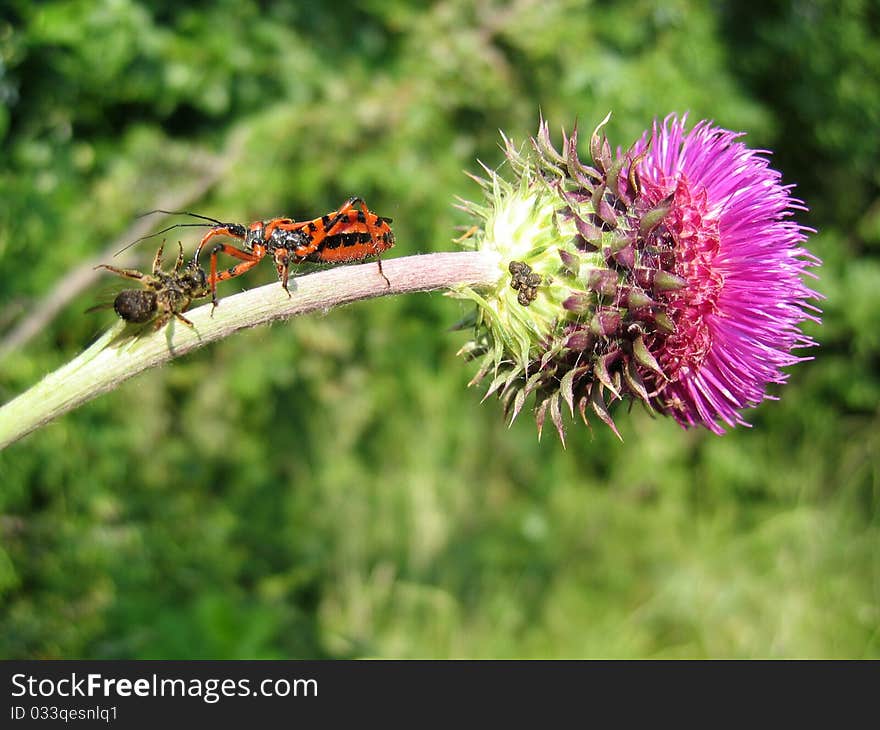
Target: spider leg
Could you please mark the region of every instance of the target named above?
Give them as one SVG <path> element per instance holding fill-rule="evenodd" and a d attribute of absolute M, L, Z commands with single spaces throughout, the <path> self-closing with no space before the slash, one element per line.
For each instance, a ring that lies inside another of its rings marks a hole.
<path fill-rule="evenodd" d="M 161 271 L 161 265 L 162 257 L 164 249 L 165 241 L 163 240 L 156 252 L 152 266 L 152 274 L 155 275 L 159 274 Z"/>
<path fill-rule="evenodd" d="M 184 324 L 190 328 L 194 328 L 194 324 L 181 313 L 179 312 L 174 312 L 173 315 L 175 317 Z"/>
<path fill-rule="evenodd" d="M 173 271 L 175 273 L 179 273 L 183 266 L 184 262 L 184 256 L 182 244 L 181 242 L 178 242 L 179 251 L 178 255 Z"/>
<path fill-rule="evenodd" d="M 123 269 L 109 265 L 101 264 L 95 267 L 95 269 L 105 269 L 120 276 L 132 279 L 141 280 L 146 276 L 144 273 L 134 269 Z"/>

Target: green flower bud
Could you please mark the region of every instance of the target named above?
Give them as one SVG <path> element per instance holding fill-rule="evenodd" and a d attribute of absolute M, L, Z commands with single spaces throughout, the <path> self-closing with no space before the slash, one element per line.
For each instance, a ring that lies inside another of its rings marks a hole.
<path fill-rule="evenodd" d="M 642 371 L 656 367 L 656 361 L 646 347 L 644 337 L 669 325 L 666 317 L 658 326 L 656 314 L 664 315 L 657 294 L 680 284 L 673 274 L 659 270 L 654 257 L 644 255 L 645 233 L 658 228 L 668 207 L 637 208 L 638 182 L 632 154 L 612 159 L 610 146 L 602 133 L 607 117 L 591 137 L 594 166 L 583 165 L 577 157 L 577 132 L 564 139 L 561 154 L 551 146 L 546 122 L 529 146 L 519 149 L 504 137 L 508 165 L 513 174 L 511 181 L 486 167 L 487 178 L 473 177 L 485 191 L 483 203 L 463 202 L 462 208 L 477 218 L 477 232 L 465 241 L 468 246 L 498 257 L 498 281 L 488 290 L 461 289 L 457 295 L 477 303 L 475 338 L 461 350 L 468 358 L 482 361 L 472 384 L 491 376 L 487 396 L 498 393 L 512 419 L 521 411 L 527 397 L 534 393 L 539 434 L 548 413 L 563 441 L 562 402 L 573 415 L 576 406 L 585 419 L 588 408 L 616 431 L 607 408 L 609 401 L 629 396 L 651 404 Z"/>

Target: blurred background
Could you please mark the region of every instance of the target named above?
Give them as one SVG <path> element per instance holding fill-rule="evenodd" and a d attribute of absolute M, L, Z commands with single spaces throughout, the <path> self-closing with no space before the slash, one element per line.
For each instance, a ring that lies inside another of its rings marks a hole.
<path fill-rule="evenodd" d="M 586 657 L 880 657 L 880 73 L 880 4 L 875 0 L 768 0 L 762 3 L 534 0 L 303 2 L 129 0 L 3 1 L 0 22 L 0 401 L 7 401 L 80 352 L 114 321 L 113 311 L 86 314 L 114 277 L 82 275 L 122 244 L 164 223 L 135 216 L 160 204 L 242 222 L 284 214 L 311 219 L 358 193 L 395 224 L 396 256 L 448 249 L 466 219 L 453 202 L 480 194 L 462 171 L 500 164 L 499 128 L 520 141 L 536 130 L 540 109 L 555 131 L 578 122 L 587 133 L 611 109 L 610 140 L 626 147 L 657 117 L 675 111 L 748 132 L 747 145 L 774 151 L 773 163 L 811 208 L 799 221 L 820 231 L 807 244 L 821 259 L 824 324 L 807 329 L 821 344 L 814 361 L 791 369 L 791 381 L 748 417 L 755 426 L 719 437 L 618 408 L 622 445 L 603 427 L 570 427 L 567 451 L 548 433 L 540 444 L 527 416 L 507 429 L 499 404 L 466 387 L 475 367 L 454 357 L 467 335 L 447 329 L 466 312 L 463 303 L 434 294 L 383 299 L 246 332 L 140 376 L 0 453 L 0 656 L 8 658 Z M 265 265 L 222 287 L 221 295 L 274 280 L 273 266 Z M 158 239 L 134 247 L 136 265 L 149 265 Z M 191 252 L 200 229 L 181 229 L 180 237 Z"/>

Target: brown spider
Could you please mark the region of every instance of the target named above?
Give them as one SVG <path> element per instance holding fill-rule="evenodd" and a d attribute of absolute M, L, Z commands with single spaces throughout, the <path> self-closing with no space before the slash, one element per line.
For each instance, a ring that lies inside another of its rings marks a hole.
<path fill-rule="evenodd" d="M 194 324 L 182 314 L 194 300 L 210 294 L 206 273 L 194 260 L 183 267 L 184 258 L 182 246 L 179 242 L 179 253 L 174 267 L 170 272 L 162 271 L 161 264 L 164 242 L 157 251 L 150 275 L 134 269 L 123 269 L 107 265 L 100 265 L 96 267 L 106 269 L 120 276 L 140 281 L 144 288 L 139 290 L 127 289 L 119 292 L 112 305 L 119 318 L 131 323 L 145 323 L 156 317 L 155 329 L 158 330 L 175 317 L 191 328 Z"/>

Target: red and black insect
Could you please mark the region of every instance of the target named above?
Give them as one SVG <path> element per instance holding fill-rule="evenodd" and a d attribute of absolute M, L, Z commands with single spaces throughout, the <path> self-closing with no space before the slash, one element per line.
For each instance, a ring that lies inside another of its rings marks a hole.
<path fill-rule="evenodd" d="M 216 223 L 198 244 L 193 260 L 197 264 L 203 248 L 213 237 L 226 236 L 244 241 L 241 248 L 225 243 L 216 244 L 211 250 L 208 282 L 212 295 L 212 301 L 216 305 L 216 283 L 244 274 L 267 255 L 272 257 L 283 287 L 287 292 L 290 266 L 304 262 L 335 263 L 355 262 L 376 255 L 380 273 L 390 285 L 382 270 L 380 254 L 394 245 L 394 236 L 390 227 L 391 219 L 379 216 L 369 210 L 362 198 L 352 197 L 337 210 L 315 219 L 298 222 L 289 218 L 277 218 L 255 222 L 247 226 L 236 223 L 225 223 L 196 215 Z M 217 258 L 220 253 L 239 259 L 240 263 L 226 270 L 218 271 Z"/>
<path fill-rule="evenodd" d="M 118 316 L 128 322 L 138 324 L 147 322 L 156 317 L 155 330 L 161 329 L 173 316 L 188 326 L 194 326 L 183 314 L 194 300 L 208 295 L 209 290 L 206 272 L 194 260 L 184 267 L 183 247 L 179 244 L 179 253 L 174 267 L 169 273 L 161 269 L 164 241 L 157 251 L 150 275 L 134 269 L 123 269 L 103 264 L 96 267 L 106 269 L 120 276 L 139 281 L 144 289 L 128 289 L 120 291 L 113 303 L 113 307 Z"/>

